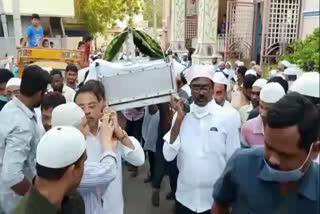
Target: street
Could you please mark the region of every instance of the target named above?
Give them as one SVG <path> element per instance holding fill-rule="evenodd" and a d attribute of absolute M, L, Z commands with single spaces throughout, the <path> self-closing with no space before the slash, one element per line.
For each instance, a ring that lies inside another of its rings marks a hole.
<path fill-rule="evenodd" d="M 161 189 L 160 198 L 160 207 L 158 208 L 153 207 L 151 203 L 152 190 L 151 183 L 144 184 L 144 179 L 146 178 L 148 167 L 148 162 L 147 160 L 143 167 L 139 167 L 139 175 L 135 178 L 131 178 L 130 173 L 125 165 L 123 165 L 123 178 L 124 186 L 123 184 L 124 192 L 125 210 L 124 214 L 173 214 L 173 208 L 174 202 L 166 200 L 166 195 L 170 189 L 169 180 L 167 176 L 163 179 Z"/>

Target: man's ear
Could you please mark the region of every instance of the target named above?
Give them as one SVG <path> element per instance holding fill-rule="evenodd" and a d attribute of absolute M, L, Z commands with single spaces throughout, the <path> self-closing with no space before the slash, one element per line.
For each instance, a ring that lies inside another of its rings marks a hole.
<path fill-rule="evenodd" d="M 320 156 L 320 142 L 319 140 L 313 144 L 313 147 L 311 151 L 311 158 L 312 160 L 316 160 L 318 156 L 319 154 Z"/>

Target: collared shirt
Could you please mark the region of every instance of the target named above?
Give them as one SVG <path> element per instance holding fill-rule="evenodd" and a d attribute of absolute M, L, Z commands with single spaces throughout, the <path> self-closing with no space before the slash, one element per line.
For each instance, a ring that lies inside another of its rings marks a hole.
<path fill-rule="evenodd" d="M 63 199 L 61 211 L 44 196 L 40 194 L 40 193 L 37 189 L 33 188 L 32 188 L 28 194 L 20 201 L 16 209 L 15 210 L 15 214 L 71 214 L 84 214 L 85 212 L 84 205 L 80 195 L 75 190 Z"/>
<path fill-rule="evenodd" d="M 222 175 L 214 186 L 214 200 L 218 203 L 232 206 L 232 214 L 242 214 L 246 213 L 255 214 L 304 214 L 319 214 L 320 210 L 319 167 L 319 165 L 315 163 L 312 164 L 302 179 L 298 181 L 296 191 L 285 194 L 280 193 L 280 184 L 271 180 L 269 176 L 267 167 L 264 160 L 264 147 L 260 146 L 254 148 L 238 150 L 229 161 Z"/>
<path fill-rule="evenodd" d="M 241 120 L 241 124 L 244 124 L 247 120 L 250 113 L 253 109 L 253 107 L 251 103 L 250 104 L 243 106 L 239 109 L 240 118 Z"/>
<path fill-rule="evenodd" d="M 262 119 L 260 115 L 259 116 L 248 121 L 244 123 L 241 129 L 241 135 L 243 139 L 247 144 L 249 146 L 264 145 L 264 127 Z"/>
<path fill-rule="evenodd" d="M 176 199 L 183 205 L 194 212 L 200 213 L 210 210 L 213 202 L 212 195 L 213 191 L 212 188 L 215 182 L 221 175 L 228 160 L 236 149 L 240 148 L 239 137 L 239 133 L 234 122 L 229 118 L 232 116 L 226 114 L 224 109 L 213 101 L 207 107 L 209 113 L 200 119 L 195 116 L 193 104 L 191 106 L 191 112 L 186 115 L 181 125 L 180 132 L 174 143 L 170 145 L 170 132 L 165 135 L 164 139 L 165 141 L 163 149 L 164 158 L 168 161 L 173 161 L 177 156 L 177 163 L 179 171 L 176 195 Z"/>
<path fill-rule="evenodd" d="M 65 83 L 62 89 L 62 94 L 65 98 L 67 103 L 69 102 L 73 102 L 74 101 L 74 97 L 76 93 L 75 90 L 74 90 L 66 85 Z M 49 92 L 53 92 L 53 90 L 51 86 L 48 86 L 48 90 Z"/>
<path fill-rule="evenodd" d="M 14 193 L 10 188 L 20 182 L 26 177 L 30 182 L 35 175 L 36 155 L 36 148 L 40 138 L 38 131 L 36 116 L 33 110 L 31 110 L 27 107 L 17 98 L 13 98 L 3 109 L 0 113 L 0 185 L 0 200 L 2 209 L 4 210 L 6 214 L 11 214 L 17 203 L 22 197 Z"/>
<path fill-rule="evenodd" d="M 105 151 L 100 157 L 98 161 L 86 161 L 84 167 L 84 171 L 82 179 L 78 189 L 82 196 L 84 200 L 85 204 L 85 213 L 90 214 L 104 214 L 103 208 L 102 197 L 108 186 L 115 178 L 117 175 L 117 169 L 116 154 L 111 151 Z"/>
<path fill-rule="evenodd" d="M 125 146 L 119 142 L 116 151 L 115 151 L 117 163 L 117 168 L 116 177 L 109 185 L 106 190 L 103 194 L 103 208 L 105 214 L 123 214 L 124 204 L 123 200 L 122 187 L 122 157 L 126 161 L 135 166 L 140 166 L 144 164 L 145 157 L 144 152 L 140 144 L 134 137 L 130 137 L 130 139 L 134 145 L 135 149 L 133 150 Z M 87 141 L 87 151 L 88 157 L 87 161 L 92 162 L 99 161 L 102 153 L 101 143 L 101 139 L 99 136 L 95 136 L 91 134 L 91 135 L 87 136 L 86 143 Z"/>
<path fill-rule="evenodd" d="M 142 119 L 144 116 L 144 108 L 139 109 L 135 109 L 136 108 L 132 109 L 129 109 L 122 111 L 123 114 L 126 119 L 130 121 L 136 121 Z"/>

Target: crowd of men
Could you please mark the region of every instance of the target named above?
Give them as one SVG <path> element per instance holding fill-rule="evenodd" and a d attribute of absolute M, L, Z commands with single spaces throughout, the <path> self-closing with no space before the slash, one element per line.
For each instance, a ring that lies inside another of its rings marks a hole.
<path fill-rule="evenodd" d="M 170 102 L 117 112 L 108 107 L 104 86 L 99 80 L 89 80 L 79 85 L 77 81 L 78 71 L 77 65 L 69 64 L 64 72 L 54 69 L 49 72 L 35 65 L 25 67 L 21 79 L 15 77 L 10 70 L 0 69 L 0 213 L 11 214 L 63 213 L 108 214 L 123 214 L 124 210 L 122 173 L 124 163 L 128 164 L 134 178 L 139 172 L 138 167 L 144 165 L 146 157 L 151 165 L 145 183 L 151 182 L 153 188 L 151 202 L 156 207 L 160 205 L 160 192 L 163 176 L 169 174 L 171 190 L 166 199 L 176 200 L 174 212 L 180 214 L 220 214 L 231 213 L 238 214 L 251 213 L 268 214 L 273 213 L 320 214 L 320 192 L 319 187 L 320 117 L 319 72 L 299 73 L 299 69 L 285 60 L 280 62 L 278 70 L 274 71 L 265 79 L 261 68 L 253 61 L 248 69 L 242 61 L 236 61 L 234 71 L 231 62 L 218 62 L 218 56 L 214 56 L 211 65 L 186 65 L 187 69 L 177 74 L 177 93 L 173 95 Z M 127 125 L 122 126 L 119 122 L 120 115 L 124 116 Z"/>

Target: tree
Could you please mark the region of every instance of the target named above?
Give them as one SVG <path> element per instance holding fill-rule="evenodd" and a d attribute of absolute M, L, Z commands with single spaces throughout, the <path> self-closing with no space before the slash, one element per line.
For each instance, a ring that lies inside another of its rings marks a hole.
<path fill-rule="evenodd" d="M 315 71 L 313 70 L 320 72 L 319 66 L 320 64 L 320 32 L 319 28 L 316 28 L 313 32 L 313 34 L 309 35 L 306 36 L 305 40 L 298 40 L 289 45 L 289 46 L 285 55 L 281 57 L 281 59 L 285 59 L 292 63 L 297 64 L 304 72 Z"/>
<path fill-rule="evenodd" d="M 103 33 L 106 28 L 112 28 L 115 24 L 115 20 L 122 20 L 127 17 L 129 17 L 129 25 L 132 25 L 132 15 L 140 13 L 143 7 L 143 0 L 75 0 L 75 10 L 76 18 L 81 22 L 85 24 L 88 30 L 92 34 L 99 33 Z"/>
<path fill-rule="evenodd" d="M 162 15 L 163 9 L 163 0 L 155 0 L 156 5 L 154 6 L 153 0 L 144 0 L 145 4 L 144 3 L 144 8 L 143 15 L 145 20 L 148 21 L 149 27 L 153 27 L 154 25 L 153 19 L 154 11 L 155 10 L 156 10 L 157 26 L 157 28 L 161 28 L 162 26 L 162 21 L 163 13 Z"/>

